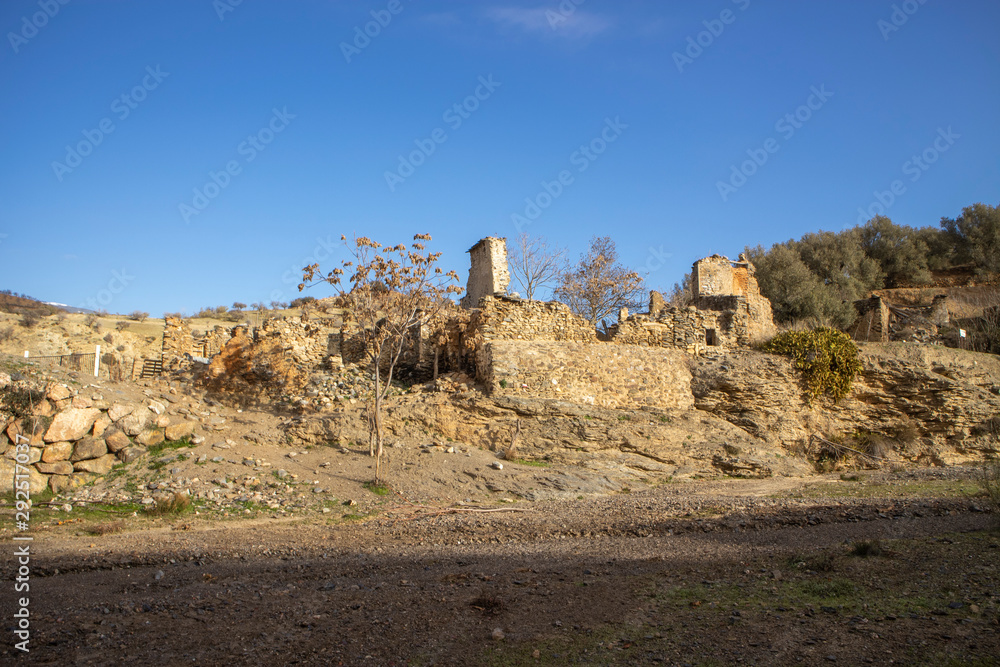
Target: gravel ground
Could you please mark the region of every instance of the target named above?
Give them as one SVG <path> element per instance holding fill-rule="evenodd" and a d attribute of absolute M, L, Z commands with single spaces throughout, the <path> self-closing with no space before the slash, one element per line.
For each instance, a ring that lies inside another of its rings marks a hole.
<path fill-rule="evenodd" d="M 171 519 L 127 521 L 125 531 L 96 536 L 67 524 L 41 528 L 31 547 L 31 664 L 493 665 L 630 664 L 994 664 L 999 654 L 1000 535 L 984 501 L 951 491 L 947 495 L 913 491 L 962 481 L 969 470 L 870 473 L 861 483 L 888 497 L 844 497 L 845 483 L 831 475 L 817 480 L 740 480 L 691 482 L 608 496 L 495 505 L 419 505 L 389 499 L 375 517 L 356 522 L 312 516 L 221 521 L 189 515 Z M 4 571 L 14 571 L 13 543 L 5 539 Z M 14 596 L 9 592 L 0 599 L 5 619 L 12 619 Z M 2 651 L 6 661 L 18 654 L 9 640 Z M 862 543 L 872 552 L 855 555 Z"/>

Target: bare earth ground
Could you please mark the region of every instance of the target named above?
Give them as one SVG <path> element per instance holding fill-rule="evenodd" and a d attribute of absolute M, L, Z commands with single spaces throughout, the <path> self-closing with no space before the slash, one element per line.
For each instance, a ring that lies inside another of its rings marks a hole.
<path fill-rule="evenodd" d="M 626 459 L 573 465 L 504 462 L 502 471 L 492 468 L 497 454 L 421 431 L 390 448 L 392 495 L 379 495 L 364 487 L 373 463 L 360 445 L 290 443 L 283 429 L 289 417 L 229 407 L 165 382 L 113 383 L 52 371 L 86 395 L 100 392 L 108 402 L 156 397 L 168 403 L 168 414 L 188 410 L 224 420 L 199 446 L 153 453 L 103 480 L 31 509 L 30 654 L 16 652 L 12 632 L 16 595 L 9 580 L 0 599 L 5 632 L 0 662 L 33 664 L 264 665 L 589 665 L 870 664 L 995 665 L 1000 654 L 1000 539 L 996 515 L 980 495 L 969 468 L 921 468 L 751 480 L 674 478 Z M 195 508 L 177 516 L 145 517 L 138 501 L 166 490 L 191 491 Z M 9 497 L 0 508 L 0 550 L 4 571 L 14 577 L 13 509 Z"/>
<path fill-rule="evenodd" d="M 702 481 L 663 484 L 643 491 L 575 499 L 476 505 L 497 512 L 447 511 L 384 497 L 377 513 L 364 520 L 310 513 L 288 517 L 229 520 L 190 514 L 158 519 L 127 517 L 122 532 L 97 533 L 122 527 L 115 515 L 35 512 L 30 602 L 32 638 L 26 664 L 596 665 L 883 664 L 992 665 L 1000 654 L 1000 538 L 993 515 L 966 481 L 968 469 L 862 473 L 858 480 L 841 478 Z M 879 538 L 882 554 L 863 557 L 850 553 L 859 540 Z M 7 586 L 1 602 L 6 626 L 11 625 L 13 595 Z M 13 542 L 3 540 L 4 571 L 14 571 Z M 12 662 L 17 653 L 8 639 L 2 654 Z"/>

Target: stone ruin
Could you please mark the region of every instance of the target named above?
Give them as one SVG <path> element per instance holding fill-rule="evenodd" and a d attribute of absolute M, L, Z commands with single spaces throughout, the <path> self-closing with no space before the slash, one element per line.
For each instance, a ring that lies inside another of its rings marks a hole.
<path fill-rule="evenodd" d="M 600 335 L 594 324 L 577 315 L 565 304 L 521 299 L 506 293 L 510 280 L 504 238 L 484 238 L 469 250 L 471 261 L 467 293 L 458 306 L 450 306 L 425 325 L 415 328 L 403 356 L 400 376 L 414 382 L 428 381 L 441 373 L 458 372 L 473 376 L 490 394 L 556 398 L 608 407 L 648 405 L 689 408 L 691 375 L 686 362 L 690 355 L 708 354 L 748 345 L 774 331 L 771 304 L 759 292 L 752 264 L 742 257 L 736 263 L 718 254 L 698 261 L 693 266 L 694 290 L 692 305 L 678 308 L 665 303 L 660 293 L 651 292 L 648 312 L 630 314 L 623 308 L 618 322 Z M 273 355 L 277 349 L 297 368 L 335 369 L 364 362 L 364 349 L 358 326 L 346 310 L 339 326 L 289 318 L 271 319 L 251 332 L 233 330 L 229 347 L 255 345 Z M 207 357 L 218 351 L 223 332 L 218 329 L 196 342 L 181 321 L 169 320 L 164 335 L 164 367 L 180 356 Z"/>
<path fill-rule="evenodd" d="M 465 295 L 461 300 L 460 305 L 464 308 L 475 308 L 482 297 L 500 294 L 506 294 L 510 281 L 507 257 L 506 238 L 487 237 L 481 240 L 469 249 L 471 264 Z"/>
<path fill-rule="evenodd" d="M 938 337 L 939 329 L 948 326 L 951 322 L 948 296 L 944 294 L 935 295 L 930 304 L 922 306 L 897 306 L 890 303 L 885 296 L 877 293 L 867 299 L 859 300 L 852 303 L 859 315 L 848 331 L 855 340 L 865 342 L 886 342 L 896 340 L 919 340 L 930 343 Z"/>

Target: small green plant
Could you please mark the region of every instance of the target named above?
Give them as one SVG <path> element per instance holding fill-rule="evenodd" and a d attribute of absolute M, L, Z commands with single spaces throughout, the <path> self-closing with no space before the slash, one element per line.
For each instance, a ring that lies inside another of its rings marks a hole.
<path fill-rule="evenodd" d="M 762 346 L 764 351 L 792 357 L 795 367 L 804 373 L 810 399 L 827 393 L 836 402 L 849 393 L 854 379 L 861 370 L 857 346 L 848 334 L 826 327 L 820 327 L 810 331 L 788 331 L 780 333 Z"/>
<path fill-rule="evenodd" d="M 660 416 L 658 420 L 662 423 L 671 423 L 671 418 L 666 416 Z"/>
<path fill-rule="evenodd" d="M 391 491 L 390 487 L 383 483 L 377 483 L 373 481 L 363 483 L 364 488 L 379 496 L 387 496 Z"/>
<path fill-rule="evenodd" d="M 189 438 L 185 438 L 175 441 L 164 441 L 156 445 L 150 446 L 147 451 L 152 456 L 160 453 L 165 450 L 185 448 L 191 448 L 196 446 L 191 442 Z"/>
<path fill-rule="evenodd" d="M 502 388 L 506 388 L 507 386 L 507 380 L 505 379 L 501 379 L 499 382 L 500 387 Z"/>
<path fill-rule="evenodd" d="M 551 464 L 547 461 L 536 460 L 520 459 L 514 459 L 510 462 L 522 465 L 536 467 L 549 467 Z"/>
<path fill-rule="evenodd" d="M 620 415 L 618 418 L 619 421 L 630 421 L 630 416 L 626 415 Z"/>

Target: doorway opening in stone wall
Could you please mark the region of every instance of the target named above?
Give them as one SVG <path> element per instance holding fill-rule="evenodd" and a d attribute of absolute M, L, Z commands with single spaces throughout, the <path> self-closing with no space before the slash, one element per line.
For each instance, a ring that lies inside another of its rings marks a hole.
<path fill-rule="evenodd" d="M 719 345 L 716 329 L 706 329 L 705 335 L 705 339 L 706 345 L 711 346 L 715 346 Z"/>

